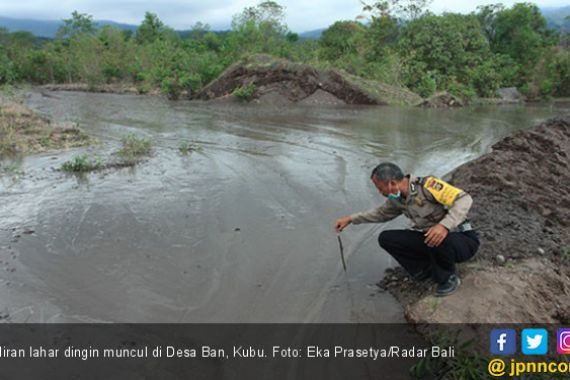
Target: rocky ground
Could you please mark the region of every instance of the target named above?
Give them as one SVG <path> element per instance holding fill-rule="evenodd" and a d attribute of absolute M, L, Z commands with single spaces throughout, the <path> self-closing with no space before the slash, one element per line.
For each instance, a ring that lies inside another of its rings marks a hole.
<path fill-rule="evenodd" d="M 441 92 L 433 95 L 429 98 L 424 101 L 420 104 L 421 107 L 430 108 L 446 108 L 463 107 L 465 104 L 465 102 L 459 98 L 447 92 Z"/>
<path fill-rule="evenodd" d="M 392 292 L 404 306 L 408 320 L 415 323 L 428 322 L 458 322 L 487 323 L 539 322 L 570 323 L 570 212 L 570 116 L 551 120 L 533 129 L 519 132 L 495 144 L 491 152 L 454 170 L 450 176 L 450 182 L 470 193 L 475 200 L 469 217 L 480 234 L 482 244 L 474 260 L 460 266 L 461 288 L 454 294 L 444 299 L 431 296 L 433 284 L 411 282 L 400 268 L 390 270 L 379 286 Z"/>

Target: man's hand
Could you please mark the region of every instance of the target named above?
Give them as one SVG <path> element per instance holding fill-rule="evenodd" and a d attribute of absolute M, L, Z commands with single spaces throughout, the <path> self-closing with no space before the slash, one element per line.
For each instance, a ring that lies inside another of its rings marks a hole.
<path fill-rule="evenodd" d="M 440 245 L 447 236 L 449 232 L 446 227 L 445 228 L 442 224 L 438 224 L 431 227 L 425 234 L 426 238 L 424 242 L 426 244 L 430 247 L 436 247 Z"/>
<path fill-rule="evenodd" d="M 350 216 L 340 217 L 335 223 L 335 226 L 334 226 L 337 233 L 339 233 L 347 226 L 352 223 Z"/>

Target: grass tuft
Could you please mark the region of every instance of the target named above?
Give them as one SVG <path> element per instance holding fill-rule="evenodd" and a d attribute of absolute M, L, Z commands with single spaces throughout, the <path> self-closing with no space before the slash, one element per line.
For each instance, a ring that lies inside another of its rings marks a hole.
<path fill-rule="evenodd" d="M 100 157 L 91 157 L 89 154 L 75 155 L 71 160 L 66 162 L 62 164 L 61 170 L 72 173 L 82 173 L 97 170 L 103 168 L 104 164 Z"/>
<path fill-rule="evenodd" d="M 152 142 L 149 138 L 139 137 L 132 133 L 131 133 L 121 138 L 122 144 L 122 148 L 118 152 L 119 155 L 126 158 L 134 158 L 150 154 L 152 150 Z"/>
<path fill-rule="evenodd" d="M 256 88 L 255 84 L 252 83 L 247 85 L 237 87 L 234 91 L 233 94 L 235 96 L 239 99 L 243 101 L 248 101 L 252 100 L 255 94 Z"/>

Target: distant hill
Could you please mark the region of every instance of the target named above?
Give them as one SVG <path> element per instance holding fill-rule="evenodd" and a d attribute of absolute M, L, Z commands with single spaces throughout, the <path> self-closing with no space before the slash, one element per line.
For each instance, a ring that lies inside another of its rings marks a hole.
<path fill-rule="evenodd" d="M 45 20 L 12 18 L 0 16 L 0 27 L 6 28 L 9 32 L 22 31 L 27 31 L 39 37 L 50 38 L 55 38 L 58 28 L 63 24 L 63 20 Z M 124 30 L 136 31 L 139 25 L 135 25 L 120 23 L 108 20 L 94 20 L 95 25 L 99 27 L 110 25 L 119 29 Z M 312 40 L 319 39 L 321 34 L 327 28 L 323 28 L 304 32 L 299 34 L 300 39 L 307 39 Z M 192 32 L 189 30 L 177 31 L 183 38 Z M 215 33 L 225 33 L 228 31 L 212 31 Z"/>
<path fill-rule="evenodd" d="M 322 33 L 322 32 L 326 30 L 326 28 L 320 28 L 322 29 L 318 29 L 304 32 L 299 34 L 300 39 L 311 40 L 315 40 L 319 39 Z"/>
<path fill-rule="evenodd" d="M 54 38 L 59 28 L 64 22 L 61 20 L 46 20 L 24 19 L 9 18 L 0 16 L 0 27 L 6 27 L 10 32 L 21 31 L 28 31 L 39 37 Z M 96 26 L 101 27 L 109 25 L 122 30 L 130 30 L 135 31 L 138 27 L 134 25 L 125 24 L 107 20 L 95 20 L 94 22 Z"/>
<path fill-rule="evenodd" d="M 570 19 L 566 19 L 570 16 L 570 6 L 564 6 L 566 7 L 552 8 L 542 8 L 541 11 L 547 21 L 548 26 L 553 29 L 563 29 L 570 32 Z"/>
<path fill-rule="evenodd" d="M 32 33 L 37 36 L 44 37 L 52 38 L 55 36 L 56 32 L 60 25 L 62 21 L 48 20 L 17 19 L 4 17 L 0 16 L 0 27 L 6 28 L 9 32 L 22 31 L 27 31 Z"/>

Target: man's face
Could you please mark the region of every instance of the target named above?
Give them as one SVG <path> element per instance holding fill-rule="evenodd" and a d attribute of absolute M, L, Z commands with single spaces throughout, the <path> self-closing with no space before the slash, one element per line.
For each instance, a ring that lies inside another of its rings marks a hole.
<path fill-rule="evenodd" d="M 375 186 L 384 197 L 387 197 L 389 193 L 395 194 L 399 191 L 398 190 L 397 182 L 394 180 L 386 182 L 378 179 L 375 177 L 373 177 L 372 180 Z"/>

